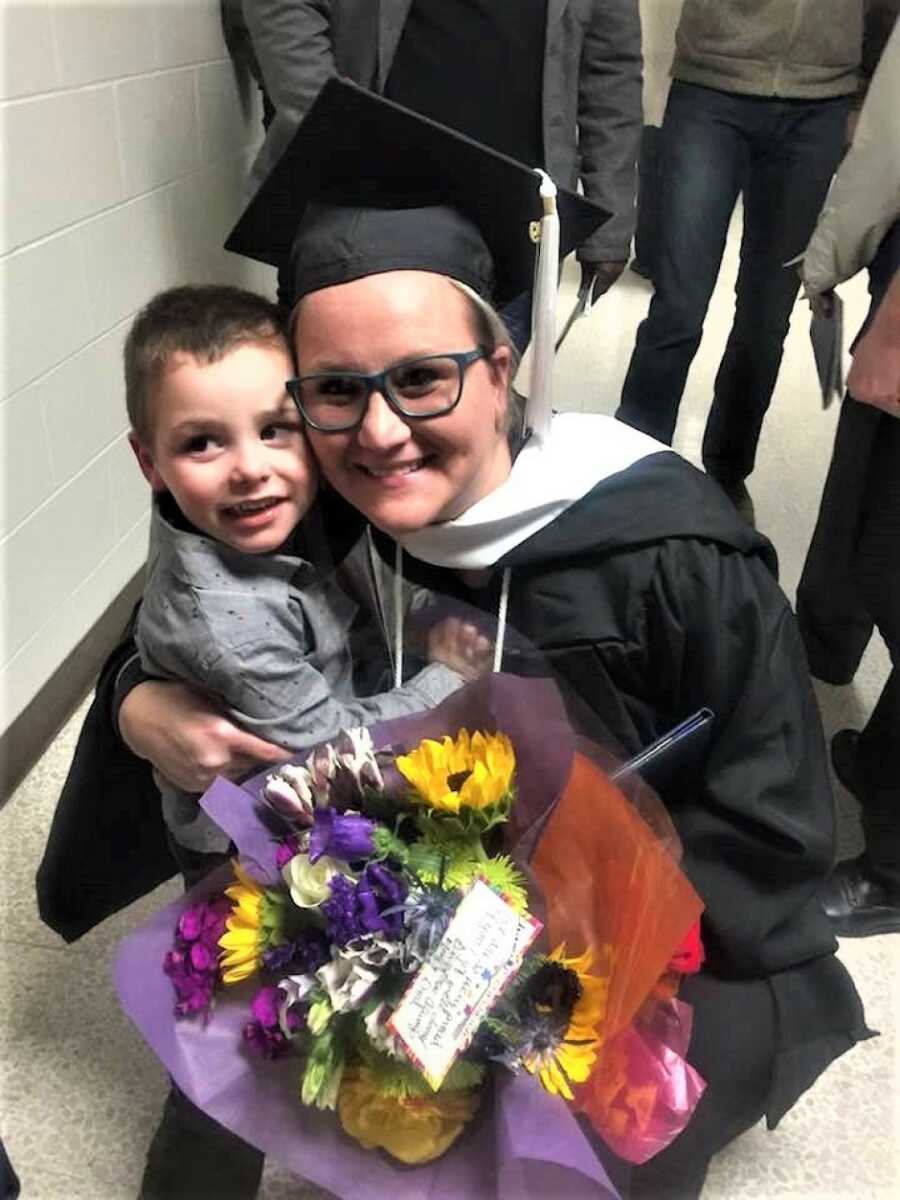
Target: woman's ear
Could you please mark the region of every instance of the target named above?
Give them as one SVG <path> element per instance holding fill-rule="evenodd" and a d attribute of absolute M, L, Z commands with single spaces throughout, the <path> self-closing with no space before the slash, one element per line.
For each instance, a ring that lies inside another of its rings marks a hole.
<path fill-rule="evenodd" d="M 150 450 L 145 446 L 135 434 L 131 433 L 128 440 L 134 453 L 142 473 L 155 492 L 161 492 L 166 490 L 166 484 L 157 470 Z"/>
<path fill-rule="evenodd" d="M 494 349 L 488 360 L 489 366 L 495 381 L 505 390 L 510 386 L 513 366 L 512 361 L 512 352 L 509 346 L 501 344 Z"/>
<path fill-rule="evenodd" d="M 512 353 L 508 346 L 499 345 L 492 353 L 488 360 L 488 364 L 496 389 L 497 403 L 495 411 L 495 428 L 497 432 L 505 432 L 508 424 L 508 410 L 511 388 L 513 364 Z"/>

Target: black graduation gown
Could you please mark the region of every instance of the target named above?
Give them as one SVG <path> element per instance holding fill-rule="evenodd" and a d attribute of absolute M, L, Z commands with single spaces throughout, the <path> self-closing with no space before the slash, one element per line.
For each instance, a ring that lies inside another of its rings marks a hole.
<path fill-rule="evenodd" d="M 123 666 L 135 653 L 135 645 L 128 636 L 105 663 L 76 745 L 75 753 L 55 811 L 44 854 L 36 879 L 38 907 L 43 921 L 70 943 L 110 916 L 176 874 L 176 865 L 168 845 L 159 792 L 153 780 L 150 764 L 136 757 L 119 738 L 114 718 L 116 681 Z"/>
<path fill-rule="evenodd" d="M 693 770 L 682 771 L 661 791 L 684 845 L 683 867 L 707 906 L 703 921 L 707 980 L 766 982 L 775 1014 L 775 1045 L 765 1109 L 771 1127 L 832 1059 L 869 1034 L 853 982 L 834 954 L 837 945 L 818 901 L 818 891 L 833 862 L 835 817 L 821 724 L 795 619 L 776 579 L 777 561 L 771 544 L 736 515 L 715 484 L 672 452 L 659 452 L 602 481 L 548 525 L 497 560 L 491 583 L 483 592 L 466 588 L 457 573 L 405 557 L 404 574 L 415 582 L 496 614 L 500 571 L 511 567 L 508 619 L 512 633 L 502 669 L 530 673 L 550 670 L 560 680 L 575 725 L 632 755 L 704 705 L 716 713 L 708 752 Z M 388 564 L 393 562 L 393 543 L 379 534 L 375 541 Z M 698 1012 L 695 1028 L 717 1016 Z M 735 1029 L 721 1029 L 723 1051 Z M 522 648 L 516 634 L 540 652 Z"/>

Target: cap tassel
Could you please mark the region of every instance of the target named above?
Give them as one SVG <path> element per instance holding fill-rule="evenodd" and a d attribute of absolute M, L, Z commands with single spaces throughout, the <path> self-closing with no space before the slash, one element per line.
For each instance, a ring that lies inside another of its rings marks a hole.
<path fill-rule="evenodd" d="M 532 314 L 532 361 L 529 393 L 525 414 L 525 428 L 531 431 L 533 436 L 543 438 L 549 430 L 552 413 L 556 326 L 556 310 L 558 287 L 560 230 L 556 199 L 557 189 L 551 178 L 542 169 L 535 172 L 540 176 L 540 192 L 543 208 L 543 215 L 539 227 Z"/>

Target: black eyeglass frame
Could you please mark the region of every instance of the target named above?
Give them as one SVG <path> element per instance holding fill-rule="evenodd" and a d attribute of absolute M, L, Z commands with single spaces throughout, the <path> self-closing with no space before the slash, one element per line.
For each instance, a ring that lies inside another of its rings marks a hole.
<path fill-rule="evenodd" d="M 298 376 L 287 380 L 285 386 L 302 418 L 311 428 L 324 433 L 346 432 L 359 427 L 365 419 L 372 394 L 376 391 L 383 396 L 389 407 L 405 420 L 423 421 L 446 415 L 456 407 L 461 400 L 467 368 L 477 361 L 490 359 L 492 352 L 482 345 L 470 351 L 424 355 L 402 360 L 387 367 L 381 372 L 370 374 L 348 371 L 330 371 Z M 450 359 L 456 363 L 459 374 L 459 385 L 455 399 L 448 405 L 434 412 L 424 413 L 408 411 L 392 393 L 388 380 L 389 374 L 399 368 L 438 359 Z M 330 425 L 325 426 L 312 419 L 305 409 L 299 397 L 300 384 L 308 381 L 337 377 L 363 382 L 367 388 L 359 415 L 347 424 L 339 426 Z"/>

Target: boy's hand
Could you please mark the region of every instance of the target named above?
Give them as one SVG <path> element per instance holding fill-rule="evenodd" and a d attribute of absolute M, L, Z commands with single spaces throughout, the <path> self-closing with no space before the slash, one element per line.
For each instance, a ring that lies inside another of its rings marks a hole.
<path fill-rule="evenodd" d="M 150 761 L 162 775 L 184 791 L 199 793 L 205 791 L 219 774 L 234 779 L 241 778 L 258 766 L 277 763 L 290 758 L 289 752 L 239 728 L 202 692 L 180 682 L 147 681 L 134 687 L 123 700 L 119 713 L 119 730 L 123 739 L 136 755 Z"/>
<path fill-rule="evenodd" d="M 448 617 L 429 628 L 427 640 L 428 656 L 431 661 L 439 661 L 458 673 L 467 682 L 473 681 L 492 669 L 493 645 L 473 624 L 465 622 L 456 617 Z"/>

